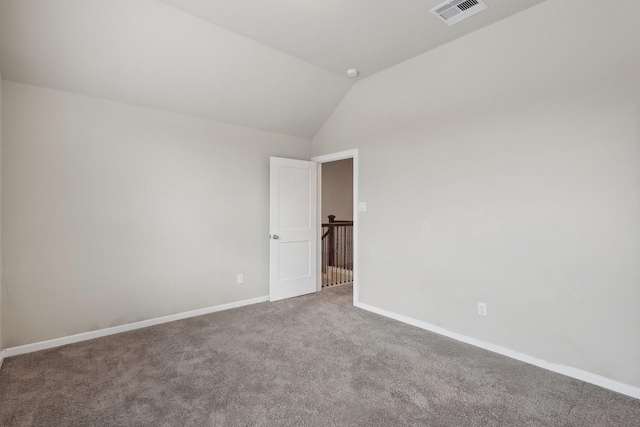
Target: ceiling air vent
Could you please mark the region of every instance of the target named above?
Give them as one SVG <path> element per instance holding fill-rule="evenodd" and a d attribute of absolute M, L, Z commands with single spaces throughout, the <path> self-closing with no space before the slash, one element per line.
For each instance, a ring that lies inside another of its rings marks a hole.
<path fill-rule="evenodd" d="M 442 4 L 431 10 L 431 12 L 449 25 L 455 24 L 489 7 L 480 0 L 451 0 Z"/>

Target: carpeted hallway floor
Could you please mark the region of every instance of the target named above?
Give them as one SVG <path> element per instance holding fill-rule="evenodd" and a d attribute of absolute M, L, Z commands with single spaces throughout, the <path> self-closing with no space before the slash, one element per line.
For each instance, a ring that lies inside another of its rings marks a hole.
<path fill-rule="evenodd" d="M 353 307 L 350 285 L 324 290 L 320 293 L 274 303 L 263 303 L 7 359 L 0 370 L 0 426 L 434 426 L 590 426 L 640 426 L 640 401 L 454 341 Z"/>

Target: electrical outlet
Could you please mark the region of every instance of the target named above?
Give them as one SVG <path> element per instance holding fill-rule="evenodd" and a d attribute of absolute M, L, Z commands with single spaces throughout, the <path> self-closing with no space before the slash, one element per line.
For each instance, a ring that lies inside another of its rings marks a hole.
<path fill-rule="evenodd" d="M 243 274 L 237 274 L 237 284 L 242 284 L 244 283 Z"/>
<path fill-rule="evenodd" d="M 478 315 L 485 316 L 487 316 L 487 307 L 486 303 L 480 302 L 478 302 Z"/>

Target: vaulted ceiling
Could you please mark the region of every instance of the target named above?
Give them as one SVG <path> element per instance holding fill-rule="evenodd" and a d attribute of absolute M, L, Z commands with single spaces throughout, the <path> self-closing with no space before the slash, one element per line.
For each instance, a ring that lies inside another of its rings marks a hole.
<path fill-rule="evenodd" d="M 313 137 L 355 82 L 539 3 L 545 0 L 483 0 L 489 8 L 460 23 L 450 27 L 428 12 L 444 0 L 64 0 L 0 0 L 0 71 L 3 79 L 28 84 L 307 138 Z M 351 80 L 344 74 L 348 68 L 360 69 L 360 77 Z"/>

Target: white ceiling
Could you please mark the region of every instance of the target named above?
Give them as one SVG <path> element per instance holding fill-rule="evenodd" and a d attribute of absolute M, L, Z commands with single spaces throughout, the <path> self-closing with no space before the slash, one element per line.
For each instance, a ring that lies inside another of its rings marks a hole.
<path fill-rule="evenodd" d="M 331 71 L 344 75 L 348 68 L 357 68 L 366 77 L 411 58 L 543 1 L 539 0 L 483 0 L 490 8 L 470 19 L 450 27 L 430 13 L 431 9 L 441 4 L 444 0 L 219 0 L 159 0 L 165 3 L 219 26 Z"/>
<path fill-rule="evenodd" d="M 355 82 L 344 75 L 347 68 L 358 68 L 364 78 L 539 3 L 545 0 L 483 0 L 490 8 L 450 28 L 428 12 L 443 1 L 439 0 L 73 0 L 0 0 L 0 70 L 3 79 L 255 128 L 308 138 L 313 137 Z"/>

